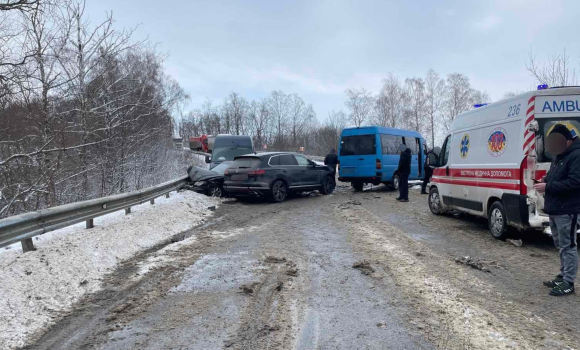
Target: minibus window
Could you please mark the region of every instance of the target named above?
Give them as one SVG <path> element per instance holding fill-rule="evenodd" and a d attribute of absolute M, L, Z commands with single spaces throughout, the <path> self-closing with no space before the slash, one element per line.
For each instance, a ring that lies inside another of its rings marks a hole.
<path fill-rule="evenodd" d="M 419 139 L 410 137 L 405 137 L 404 139 L 404 143 L 411 151 L 412 155 L 418 155 L 419 151 Z"/>
<path fill-rule="evenodd" d="M 387 155 L 398 155 L 399 153 L 399 146 L 404 143 L 402 136 L 380 134 L 381 140 L 381 142 L 382 154 Z"/>
<path fill-rule="evenodd" d="M 341 142 L 340 156 L 359 155 L 373 155 L 376 153 L 375 136 L 374 134 L 372 135 L 364 135 L 348 136 L 342 137 Z"/>
<path fill-rule="evenodd" d="M 538 162 L 550 162 L 554 159 L 552 154 L 545 150 L 544 143 L 545 137 L 549 134 L 556 124 L 563 124 L 567 126 L 567 128 L 571 130 L 572 134 L 576 136 L 580 136 L 580 117 L 574 118 L 569 118 L 565 120 L 545 119 L 538 119 L 539 124 L 540 128 L 540 134 L 538 138 L 537 146 Z"/>

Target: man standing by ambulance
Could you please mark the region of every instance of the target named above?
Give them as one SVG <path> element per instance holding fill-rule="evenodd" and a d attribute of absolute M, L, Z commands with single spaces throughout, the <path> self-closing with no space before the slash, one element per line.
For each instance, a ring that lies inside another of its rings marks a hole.
<path fill-rule="evenodd" d="M 544 211 L 550 215 L 550 225 L 555 246 L 559 249 L 560 259 L 560 273 L 552 280 L 543 283 L 550 288 L 550 295 L 557 296 L 562 296 L 574 293 L 574 284 L 578 269 L 578 252 L 577 243 L 578 217 L 580 213 L 580 140 L 577 136 L 575 139 L 569 129 L 565 125 L 557 124 L 546 138 L 546 150 L 552 154 L 554 158 L 548 173 L 541 183 L 533 186 L 539 193 L 545 193 Z"/>

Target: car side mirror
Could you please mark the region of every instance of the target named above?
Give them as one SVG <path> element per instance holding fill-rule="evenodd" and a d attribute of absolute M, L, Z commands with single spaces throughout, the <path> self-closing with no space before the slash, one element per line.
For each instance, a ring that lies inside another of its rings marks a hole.
<path fill-rule="evenodd" d="M 211 156 L 205 156 L 205 163 L 209 164 L 210 162 L 211 164 Z"/>

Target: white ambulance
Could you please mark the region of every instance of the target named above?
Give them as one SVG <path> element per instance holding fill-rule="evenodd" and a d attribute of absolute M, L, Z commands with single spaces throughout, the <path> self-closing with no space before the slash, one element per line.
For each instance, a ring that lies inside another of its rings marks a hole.
<path fill-rule="evenodd" d="M 580 87 L 549 88 L 542 84 L 538 89 L 515 97 L 479 107 L 457 116 L 443 145 L 438 159 L 432 159 L 437 165 L 430 184 L 429 205 L 431 212 L 436 215 L 455 210 L 487 218 L 491 234 L 498 239 L 505 238 L 508 224 L 521 229 L 547 229 L 549 221 L 543 210 L 544 198 L 533 189 L 534 182 L 545 176 L 553 156 L 544 149 L 544 138 L 557 123 L 564 124 L 576 135 L 580 135 Z"/>

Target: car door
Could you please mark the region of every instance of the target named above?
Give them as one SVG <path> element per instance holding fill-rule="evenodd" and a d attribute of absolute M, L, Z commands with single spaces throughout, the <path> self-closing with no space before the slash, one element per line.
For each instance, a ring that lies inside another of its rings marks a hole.
<path fill-rule="evenodd" d="M 449 160 L 451 144 L 451 139 L 452 135 L 449 135 L 445 140 L 439 156 L 439 161 L 433 173 L 432 182 L 437 184 L 439 194 L 445 205 L 451 205 L 451 199 L 452 179 L 449 166 Z"/>
<path fill-rule="evenodd" d="M 311 165 L 312 163 L 305 157 L 301 155 L 295 155 L 295 157 L 301 172 L 301 185 L 305 187 L 309 187 L 318 186 L 321 182 L 319 178 L 320 171 L 317 170 L 316 167 Z"/>
<path fill-rule="evenodd" d="M 302 173 L 300 168 L 295 158 L 292 154 L 283 154 L 279 156 L 280 168 L 285 174 L 288 181 L 288 186 L 291 188 L 297 188 L 302 186 L 301 177 L 302 179 Z"/>

